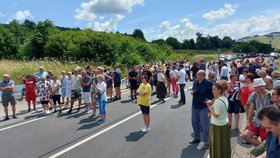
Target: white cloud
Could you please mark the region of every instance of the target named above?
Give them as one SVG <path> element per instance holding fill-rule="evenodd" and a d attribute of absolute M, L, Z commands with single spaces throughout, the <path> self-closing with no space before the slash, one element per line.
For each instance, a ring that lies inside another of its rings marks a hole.
<path fill-rule="evenodd" d="M 273 14 L 256 16 L 251 17 L 247 19 L 244 19 L 231 22 L 212 26 L 213 27 L 206 26 L 202 26 L 194 24 L 187 18 L 181 20 L 179 24 L 172 25 L 167 21 L 161 22 L 160 28 L 154 36 L 153 39 L 161 39 L 159 38 L 165 39 L 169 37 L 174 37 L 181 41 L 185 39 L 196 38 L 196 33 L 198 32 L 203 33 L 204 36 L 210 35 L 213 36 L 218 35 L 219 37 L 230 36 L 231 38 L 238 39 L 247 36 L 252 36 L 258 34 L 265 34 L 276 31 L 280 31 L 280 11 L 278 11 Z"/>
<path fill-rule="evenodd" d="M 80 5 L 80 7 L 75 10 L 76 14 L 75 17 L 77 20 L 84 21 L 89 21 L 88 26 L 91 27 L 96 30 L 100 30 L 102 31 L 106 30 L 111 31 L 117 28 L 117 23 L 123 19 L 124 17 L 123 13 L 124 14 L 132 11 L 132 7 L 136 5 L 142 5 L 144 2 L 144 0 L 90 0 L 89 2 L 85 2 Z M 110 19 L 105 21 L 104 20 L 104 19 Z"/>
<path fill-rule="evenodd" d="M 107 20 L 104 22 L 98 22 L 96 21 L 93 23 L 90 22 L 88 25 L 88 28 L 91 28 L 96 31 L 109 31 L 116 30 L 117 28 L 117 23 L 123 19 L 125 17 L 122 15 L 117 15 L 113 17 L 108 20 Z"/>
<path fill-rule="evenodd" d="M 26 10 L 22 11 L 17 11 L 14 16 L 13 19 L 15 19 L 19 21 L 21 21 L 29 18 L 33 18 L 33 17 L 30 11 L 29 10 Z"/>
<path fill-rule="evenodd" d="M 225 5 L 224 3 L 224 7 L 217 10 L 211 10 L 211 11 L 204 14 L 201 16 L 207 20 L 212 22 L 217 20 L 219 19 L 223 19 L 233 15 L 235 12 L 238 6 L 236 5 L 238 4 L 230 4 L 226 3 Z"/>

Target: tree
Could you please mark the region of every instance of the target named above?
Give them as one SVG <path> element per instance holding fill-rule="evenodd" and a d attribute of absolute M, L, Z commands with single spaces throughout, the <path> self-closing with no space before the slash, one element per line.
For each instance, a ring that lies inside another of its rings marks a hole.
<path fill-rule="evenodd" d="M 162 39 L 156 39 L 158 40 L 153 40 L 152 43 L 156 43 L 157 44 L 162 45 L 166 44 L 164 40 Z"/>
<path fill-rule="evenodd" d="M 176 38 L 172 37 L 168 37 L 166 40 L 166 43 L 172 47 L 174 49 L 181 49 L 181 44 Z"/>
<path fill-rule="evenodd" d="M 146 41 L 145 36 L 144 38 L 144 34 L 141 29 L 135 29 L 132 35 L 132 37 L 136 38 L 137 39 L 141 39 L 145 41 Z"/>

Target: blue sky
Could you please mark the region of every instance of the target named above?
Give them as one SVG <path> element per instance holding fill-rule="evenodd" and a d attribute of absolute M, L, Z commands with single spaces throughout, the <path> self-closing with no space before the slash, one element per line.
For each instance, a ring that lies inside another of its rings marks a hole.
<path fill-rule="evenodd" d="M 181 41 L 184 39 L 195 38 L 196 31 L 208 35 L 229 36 L 236 39 L 246 36 L 251 36 L 257 34 L 264 34 L 276 31 L 280 31 L 280 3 L 276 0 L 230 0 L 226 1 L 218 0 L 0 0 L 0 23 L 9 23 L 12 19 L 16 19 L 21 22 L 27 19 L 37 22 L 47 19 L 53 21 L 55 25 L 69 27 L 91 28 L 97 31 L 119 31 L 125 33 L 132 33 L 134 29 L 141 29 L 144 33 L 146 38 L 150 40 L 162 38 L 165 39 L 171 36 L 177 38 Z"/>

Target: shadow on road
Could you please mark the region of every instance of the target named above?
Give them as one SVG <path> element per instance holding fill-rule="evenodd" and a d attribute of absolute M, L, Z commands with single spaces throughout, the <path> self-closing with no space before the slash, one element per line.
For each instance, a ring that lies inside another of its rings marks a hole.
<path fill-rule="evenodd" d="M 136 142 L 140 140 L 146 133 L 140 132 L 142 131 L 136 131 L 138 132 L 133 132 L 129 134 L 129 135 L 125 137 L 127 142 Z"/>
<path fill-rule="evenodd" d="M 171 105 L 171 107 L 169 108 L 173 109 L 177 109 L 182 107 L 183 105 L 178 104 L 176 105 Z"/>
<path fill-rule="evenodd" d="M 193 144 L 195 145 L 190 145 L 186 148 L 182 150 L 181 157 L 182 158 L 193 158 L 191 157 L 203 158 L 205 154 L 206 151 L 205 150 L 201 150 L 197 149 L 198 145 L 199 144 Z"/>
<path fill-rule="evenodd" d="M 121 100 L 120 103 L 125 103 L 123 104 L 131 103 L 133 101 L 130 99 L 128 100 Z"/>

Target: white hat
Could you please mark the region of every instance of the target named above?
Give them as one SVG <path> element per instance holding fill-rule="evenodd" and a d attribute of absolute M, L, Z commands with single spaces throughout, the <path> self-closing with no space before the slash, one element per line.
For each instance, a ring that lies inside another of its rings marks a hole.
<path fill-rule="evenodd" d="M 257 78 L 253 80 L 253 87 L 265 86 L 266 84 L 262 78 Z"/>

